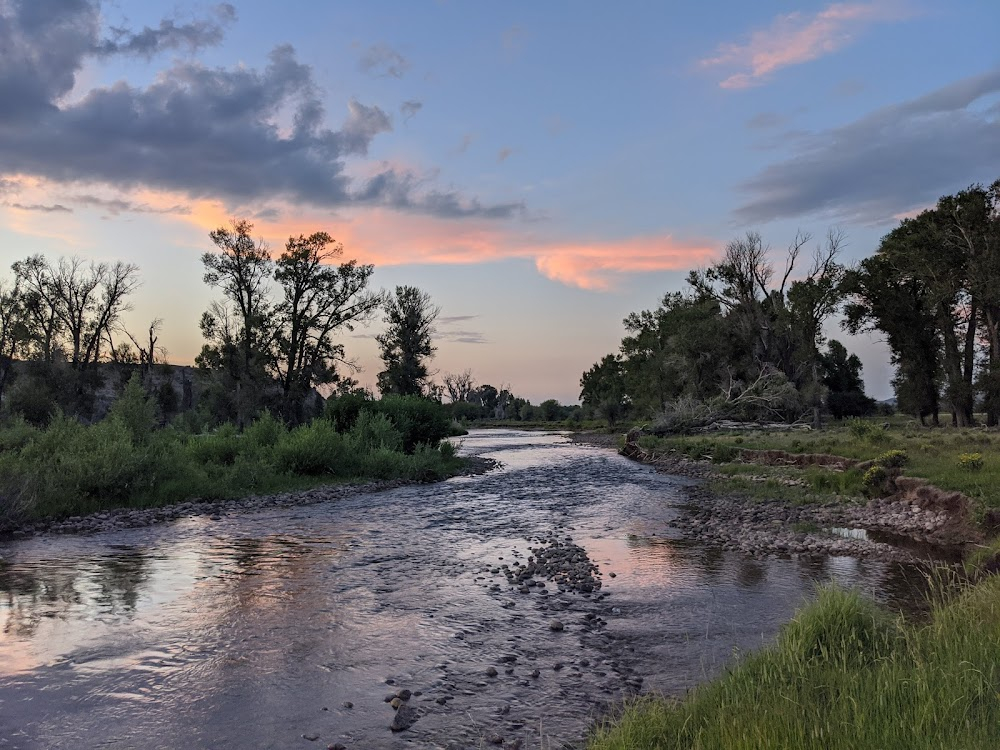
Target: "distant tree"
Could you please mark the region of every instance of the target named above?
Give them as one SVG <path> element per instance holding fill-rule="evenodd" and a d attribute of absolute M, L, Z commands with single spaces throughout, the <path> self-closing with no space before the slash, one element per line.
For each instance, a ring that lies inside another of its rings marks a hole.
<path fill-rule="evenodd" d="M 451 402 L 456 403 L 469 401 L 475 389 L 475 382 L 471 370 L 467 369 L 462 372 L 457 374 L 453 373 L 446 373 L 443 377 L 443 383 Z"/>
<path fill-rule="evenodd" d="M 341 330 L 352 331 L 357 323 L 369 320 L 384 301 L 382 296 L 367 289 L 373 270 L 373 265 L 359 265 L 353 260 L 332 265 L 343 256 L 343 247 L 323 231 L 307 236 L 289 238 L 284 251 L 276 262 L 275 278 L 283 290 L 283 299 L 274 310 L 275 325 L 273 370 L 280 383 L 286 421 L 301 422 L 304 398 L 314 386 L 337 383 L 340 378 L 338 364 L 354 370 L 354 364 L 346 360 L 344 346 L 333 338 Z"/>
<path fill-rule="evenodd" d="M 474 390 L 471 397 L 483 406 L 488 415 L 492 415 L 496 408 L 499 392 L 496 387 L 489 384 L 484 384 Z"/>
<path fill-rule="evenodd" d="M 113 349 L 112 334 L 121 327 L 121 316 L 131 308 L 129 297 L 140 285 L 137 265 L 122 263 L 85 263 L 81 258 L 61 258 L 55 266 L 39 254 L 13 264 L 13 268 L 19 284 L 26 290 L 29 317 L 34 326 L 34 339 L 45 361 L 50 362 L 60 344 L 74 370 L 82 371 L 100 361 L 104 341 Z"/>
<path fill-rule="evenodd" d="M 622 361 L 617 355 L 609 354 L 583 374 L 580 381 L 581 390 L 580 395 L 581 402 L 594 410 L 612 426 L 622 417 L 626 407 L 624 370 Z"/>
<path fill-rule="evenodd" d="M 378 374 L 378 387 L 382 394 L 413 395 L 424 395 L 428 389 L 428 362 L 436 350 L 432 343 L 435 321 L 440 311 L 432 302 L 428 294 L 412 286 L 398 286 L 385 304 L 386 331 L 376 337 L 385 369 Z"/>
<path fill-rule="evenodd" d="M 16 359 L 27 351 L 29 332 L 25 295 L 19 279 L 15 279 L 12 285 L 0 284 L 0 401 L 2 401 L 10 377 L 13 364 Z"/>
<path fill-rule="evenodd" d="M 839 419 L 854 416 L 864 416 L 874 413 L 876 409 L 876 402 L 865 394 L 863 380 L 861 376 L 862 364 L 857 355 L 848 353 L 846 348 L 838 341 L 832 340 L 828 343 L 826 352 L 821 354 L 821 382 L 827 390 L 827 406 L 834 418 Z"/>

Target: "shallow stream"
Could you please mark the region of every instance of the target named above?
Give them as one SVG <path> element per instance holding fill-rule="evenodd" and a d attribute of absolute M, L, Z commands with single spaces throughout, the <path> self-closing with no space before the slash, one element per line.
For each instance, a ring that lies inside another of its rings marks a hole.
<path fill-rule="evenodd" d="M 463 452 L 500 460 L 504 468 L 481 475 L 363 495 L 331 503 L 229 515 L 216 522 L 203 515 L 151 527 L 77 536 L 45 535 L 0 545 L 0 748 L 83 750 L 89 748 L 327 748 L 446 748 L 579 746 L 591 723 L 613 702 L 637 690 L 678 694 L 717 673 L 734 652 L 765 644 L 820 582 L 831 579 L 859 587 L 892 606 L 908 607 L 920 597 L 922 571 L 910 566 L 844 558 L 758 560 L 681 540 L 666 522 L 684 510 L 683 480 L 657 474 L 608 450 L 570 443 L 563 434 L 484 430 L 464 438 Z M 571 543 L 582 546 L 598 570 L 592 592 L 537 574 L 531 586 L 511 586 L 502 566 L 517 571 L 538 548 Z M 416 722 L 403 732 L 390 731 L 394 708 L 385 699 L 404 688 L 414 693 L 405 704 Z"/>

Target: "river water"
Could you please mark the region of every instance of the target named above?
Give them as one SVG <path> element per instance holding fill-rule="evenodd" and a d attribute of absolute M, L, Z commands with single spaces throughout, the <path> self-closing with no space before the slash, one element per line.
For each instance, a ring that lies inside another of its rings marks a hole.
<path fill-rule="evenodd" d="M 608 706 L 639 689 L 678 694 L 717 673 L 735 652 L 765 644 L 820 582 L 831 579 L 860 588 L 894 606 L 907 607 L 918 594 L 922 575 L 914 567 L 848 558 L 758 560 L 681 540 L 666 525 L 684 506 L 683 479 L 659 475 L 608 450 L 573 444 L 562 434 L 483 430 L 464 438 L 463 452 L 500 460 L 504 468 L 487 473 L 307 506 L 236 514 L 214 521 L 198 515 L 168 524 L 82 536 L 41 536 L 0 545 L 0 748 L 323 748 L 339 743 L 349 748 L 444 748 L 580 746 L 589 726 Z M 532 548 L 569 540 L 583 547 L 600 572 L 593 592 L 562 590 L 552 579 L 523 593 L 504 578 L 502 565 L 526 564 Z M 401 688 L 414 692 L 406 705 L 418 719 L 406 731 L 390 732 L 393 710 L 385 699 Z"/>

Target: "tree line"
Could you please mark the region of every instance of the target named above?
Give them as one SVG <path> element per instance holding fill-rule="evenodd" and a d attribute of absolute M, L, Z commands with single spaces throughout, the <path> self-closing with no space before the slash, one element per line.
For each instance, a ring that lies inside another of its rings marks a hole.
<path fill-rule="evenodd" d="M 617 352 L 606 355 L 581 376 L 581 401 L 613 423 L 620 418 L 654 419 L 664 430 L 684 430 L 720 419 L 806 421 L 819 425 L 825 413 L 838 418 L 873 413 L 877 404 L 864 393 L 860 360 L 839 342 L 824 337 L 824 324 L 838 314 L 845 331 L 879 331 L 888 343 L 896 373 L 893 383 L 900 409 L 938 424 L 941 409 L 948 409 L 955 425 L 971 425 L 977 408 L 985 412 L 987 425 L 997 425 L 1000 403 L 1000 180 L 985 188 L 980 184 L 939 200 L 936 206 L 904 220 L 882 239 L 875 254 L 850 268 L 840 261 L 846 237 L 832 230 L 812 253 L 808 267 L 802 268 L 803 252 L 813 240 L 800 232 L 787 250 L 780 265 L 756 231 L 729 243 L 720 262 L 688 274 L 686 290 L 666 295 L 656 309 L 631 314 L 623 321 L 626 333 Z"/>
<path fill-rule="evenodd" d="M 230 421 L 243 427 L 264 410 L 280 416 L 290 425 L 308 421 L 322 406 L 315 389 L 344 393 L 358 390 L 356 363 L 348 358 L 340 337 L 382 313 L 386 331 L 376 337 L 384 364 L 377 383 L 382 394 L 434 396 L 428 365 L 436 350 L 433 344 L 434 323 L 439 311 L 427 293 L 411 286 L 399 286 L 391 293 L 371 289 L 372 266 L 344 259 L 344 247 L 325 232 L 290 237 L 281 253 L 274 257 L 265 241 L 253 237 L 253 224 L 239 219 L 209 234 L 216 251 L 203 253 L 204 282 L 221 293 L 198 322 L 205 343 L 195 361 L 203 383 L 205 417 L 216 424 Z M 166 353 L 158 343 L 162 320 L 154 320 L 140 339 L 124 325 L 123 316 L 132 309 L 131 297 L 141 284 L 138 267 L 132 264 L 86 262 L 76 257 L 53 261 L 35 254 L 12 265 L 12 278 L 0 282 L 0 399 L 7 413 L 17 413 L 36 423 L 45 423 L 58 410 L 86 420 L 93 419 L 105 377 L 98 363 L 111 362 L 139 370 L 148 390 L 154 389 L 153 366 L 163 368 Z M 158 398 L 164 413 L 177 410 L 175 383 L 160 378 Z"/>

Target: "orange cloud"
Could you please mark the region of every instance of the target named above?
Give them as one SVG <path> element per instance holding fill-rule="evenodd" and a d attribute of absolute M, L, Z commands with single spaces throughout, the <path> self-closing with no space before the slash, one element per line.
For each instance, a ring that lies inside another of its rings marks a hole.
<path fill-rule="evenodd" d="M 255 211 L 253 207 L 236 208 L 237 215 L 249 217 L 254 224 L 254 234 L 267 240 L 274 255 L 280 253 L 288 237 L 324 230 L 344 245 L 346 257 L 381 266 L 418 264 L 463 265 L 518 259 L 534 263 L 539 273 L 557 282 L 590 290 L 607 290 L 624 274 L 684 270 L 712 261 L 719 249 L 707 241 L 682 242 L 669 236 L 630 238 L 619 241 L 540 241 L 506 226 L 485 220 L 451 220 L 378 208 L 357 208 L 334 215 L 313 209 L 282 205 L 267 211 Z M 209 251 L 208 231 L 230 224 L 234 209 L 215 199 L 191 199 L 179 193 L 140 189 L 124 193 L 100 190 L 101 197 L 144 207 L 158 221 L 181 227 L 193 227 L 204 240 L 198 245 Z M 38 234 L 45 224 L 52 232 L 52 217 L 19 212 L 21 221 L 31 221 L 31 225 L 13 222 L 14 231 Z M 52 186 L 27 181 L 31 197 L 40 201 L 60 192 Z M 71 196 L 59 197 L 73 206 Z M 184 212 L 170 211 L 182 205 Z M 63 219 L 72 222 L 73 213 Z"/>
<path fill-rule="evenodd" d="M 718 248 L 704 242 L 687 243 L 675 241 L 670 235 L 660 237 L 627 239 L 619 242 L 544 246 L 535 249 L 536 267 L 546 277 L 570 285 L 593 290 L 605 290 L 610 288 L 615 277 L 622 274 L 686 270 L 709 262 L 718 256 Z"/>
<path fill-rule="evenodd" d="M 702 67 L 724 66 L 749 69 L 730 75 L 719 84 L 723 89 L 743 89 L 762 84 L 768 75 L 782 68 L 811 61 L 836 51 L 853 41 L 855 33 L 873 22 L 899 20 L 910 14 L 904 6 L 894 3 L 875 2 L 871 3 L 836 3 L 811 16 L 797 12 L 776 17 L 769 28 L 752 32 L 749 41 L 744 44 L 725 44 L 720 46 L 717 55 L 700 61 Z"/>

